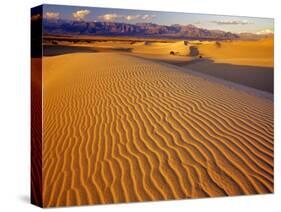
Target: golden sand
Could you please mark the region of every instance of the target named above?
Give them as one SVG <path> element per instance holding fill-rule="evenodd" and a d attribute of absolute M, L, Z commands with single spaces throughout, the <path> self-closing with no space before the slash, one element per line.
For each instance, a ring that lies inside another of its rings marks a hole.
<path fill-rule="evenodd" d="M 163 64 L 119 53 L 74 53 L 43 58 L 43 188 L 44 207 L 156 200 L 223 196 L 247 194 L 273 193 L 273 101 L 246 92 L 204 79 Z"/>
<path fill-rule="evenodd" d="M 199 46 L 199 50 L 201 54 L 212 59 L 218 63 L 223 63 L 239 65 L 259 66 L 266 67 L 274 67 L 274 39 L 272 38 L 262 40 L 246 41 L 227 41 L 219 42 L 221 46 L 217 46 L 215 42 L 204 44 Z"/>

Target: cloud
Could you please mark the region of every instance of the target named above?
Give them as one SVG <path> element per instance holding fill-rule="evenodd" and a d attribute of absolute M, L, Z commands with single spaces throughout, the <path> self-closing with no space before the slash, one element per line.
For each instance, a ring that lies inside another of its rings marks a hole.
<path fill-rule="evenodd" d="M 129 21 L 135 20 L 141 17 L 139 16 L 141 15 L 127 15 L 129 16 L 124 16 L 125 19 Z"/>
<path fill-rule="evenodd" d="M 115 13 L 108 13 L 110 14 L 106 14 L 99 16 L 98 15 L 98 19 L 105 21 L 113 21 L 117 19 L 120 19 L 124 16 L 120 15 L 119 15 Z"/>
<path fill-rule="evenodd" d="M 152 19 L 156 17 L 155 15 L 147 15 L 149 14 L 142 15 L 136 14 L 138 15 L 122 15 L 114 13 L 107 13 L 109 14 L 104 14 L 98 17 L 99 20 L 107 21 L 111 22 L 112 21 L 127 21 L 140 20 L 147 21 Z"/>
<path fill-rule="evenodd" d="M 246 20 L 219 20 L 217 21 L 213 21 L 211 22 L 219 25 L 242 25 L 253 24 L 253 22 Z"/>
<path fill-rule="evenodd" d="M 150 15 L 146 14 L 141 17 L 142 20 L 147 20 L 145 21 L 153 19 L 157 16 L 155 15 Z"/>
<path fill-rule="evenodd" d="M 273 30 L 269 29 L 264 29 L 266 30 L 263 30 L 255 33 L 259 35 L 272 34 L 274 33 Z"/>
<path fill-rule="evenodd" d="M 90 11 L 88 10 L 79 10 L 77 11 L 72 13 L 72 16 L 77 20 L 83 20 L 86 16 L 90 14 Z"/>
<path fill-rule="evenodd" d="M 58 19 L 60 15 L 60 13 L 58 12 L 46 12 L 44 17 L 48 19 Z"/>

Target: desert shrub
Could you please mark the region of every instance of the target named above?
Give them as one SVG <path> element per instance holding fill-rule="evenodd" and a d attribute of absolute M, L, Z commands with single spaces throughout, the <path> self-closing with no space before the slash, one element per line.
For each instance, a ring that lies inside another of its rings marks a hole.
<path fill-rule="evenodd" d="M 195 46 L 191 46 L 189 47 L 190 51 L 189 55 L 194 57 L 199 55 L 199 51 L 197 47 Z"/>
<path fill-rule="evenodd" d="M 221 43 L 217 41 L 216 40 L 215 44 L 219 49 L 221 47 Z"/>

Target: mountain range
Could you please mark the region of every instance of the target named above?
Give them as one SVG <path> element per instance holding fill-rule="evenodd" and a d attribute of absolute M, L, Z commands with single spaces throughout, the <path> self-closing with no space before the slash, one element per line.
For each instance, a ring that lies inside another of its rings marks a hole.
<path fill-rule="evenodd" d="M 241 38 L 245 38 L 249 39 L 253 38 L 255 39 L 260 36 L 251 33 L 243 34 L 237 34 L 220 30 L 211 30 L 200 28 L 190 24 L 188 25 L 181 25 L 177 24 L 171 25 L 162 25 L 151 23 L 138 23 L 134 24 L 114 22 L 96 22 L 80 21 L 64 20 L 60 19 L 56 20 L 43 19 L 43 31 L 44 35 L 50 34 L 75 35 L 88 35 L 111 36 L 134 36 L 141 37 L 160 38 L 183 39 L 199 39 L 222 40 L 232 40 Z"/>

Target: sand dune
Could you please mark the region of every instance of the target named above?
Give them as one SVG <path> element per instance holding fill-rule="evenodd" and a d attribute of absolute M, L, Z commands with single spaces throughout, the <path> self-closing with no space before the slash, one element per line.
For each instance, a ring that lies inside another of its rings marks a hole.
<path fill-rule="evenodd" d="M 119 53 L 75 53 L 43 58 L 43 107 L 44 111 L 43 124 L 43 194 L 45 207 L 155 200 L 225 196 L 233 195 L 269 193 L 273 191 L 273 101 L 252 95 L 247 92 L 222 85 L 159 63 Z M 161 45 L 154 48 L 166 48 Z"/>
<path fill-rule="evenodd" d="M 72 46 L 81 47 L 90 47 L 94 49 L 96 48 L 100 51 L 106 51 L 107 49 L 112 50 L 117 49 L 115 50 L 125 49 L 129 49 L 131 52 L 136 53 L 142 54 L 157 55 L 170 55 L 171 52 L 174 52 L 174 54 L 182 56 L 187 56 L 189 53 L 189 47 L 183 40 L 181 41 L 165 41 L 167 42 L 159 41 L 155 40 L 155 41 L 117 41 L 111 40 L 113 41 L 103 41 L 88 43 L 84 42 L 75 44 L 67 42 L 60 41 L 59 44 L 63 46 L 69 46 L 74 47 Z"/>
<path fill-rule="evenodd" d="M 267 38 L 269 39 L 250 41 L 232 41 L 212 42 L 204 43 L 196 46 L 204 59 L 182 65 L 188 68 L 223 79 L 268 92 L 273 93 L 274 75 L 274 47 L 273 49 L 274 42 L 273 38 Z"/>
<path fill-rule="evenodd" d="M 216 45 L 216 42 L 204 43 L 203 45 L 199 45 L 198 47 L 201 54 L 212 59 L 217 63 L 224 63 L 238 65 L 258 66 L 265 67 L 274 67 L 274 39 L 272 38 L 262 40 L 246 41 L 225 41 L 219 42 L 219 45 Z"/>
<path fill-rule="evenodd" d="M 158 42 L 150 43 L 147 44 L 145 43 L 142 45 L 137 45 L 133 48 L 132 52 L 136 53 L 147 54 L 167 55 L 169 55 L 172 51 L 175 54 L 183 56 L 187 56 L 189 53 L 189 47 L 183 43 L 185 42 L 183 41 L 177 41 L 179 42 L 169 43 L 156 43 Z"/>
<path fill-rule="evenodd" d="M 168 40 L 164 41 L 145 41 L 137 40 L 133 41 L 128 38 L 128 40 L 117 41 L 113 39 L 112 40 L 102 41 L 83 42 L 82 37 L 80 42 L 74 44 L 71 42 L 63 41 L 59 41 L 59 44 L 64 46 L 89 47 L 94 49 L 97 48 L 97 51 L 115 50 L 126 49 L 132 53 L 154 55 L 169 55 L 172 51 L 175 55 L 184 56 L 190 56 L 190 47 L 194 47 L 199 50 L 198 54 L 204 57 L 212 60 L 216 63 L 223 63 L 235 65 L 241 65 L 259 67 L 273 67 L 274 63 L 274 37 L 260 40 L 250 40 L 252 41 L 244 40 L 222 41 L 203 41 L 191 40 L 187 42 L 183 40 L 177 41 Z"/>

